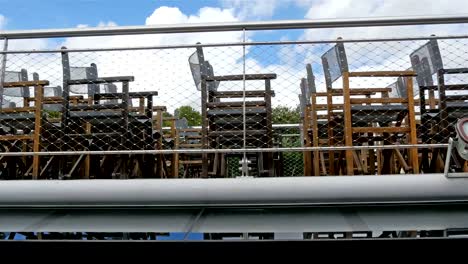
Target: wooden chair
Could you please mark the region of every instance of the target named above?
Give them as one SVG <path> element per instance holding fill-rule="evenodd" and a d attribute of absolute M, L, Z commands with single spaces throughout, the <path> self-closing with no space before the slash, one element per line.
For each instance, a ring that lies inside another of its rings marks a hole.
<path fill-rule="evenodd" d="M 448 84 L 446 82 L 446 76 L 468 74 L 468 68 L 445 68 L 437 40 L 432 39 L 410 54 L 410 59 L 413 67 L 418 74 L 417 79 L 419 89 L 421 105 L 421 130 L 420 130 L 422 142 L 426 144 L 437 143 L 447 143 L 450 137 L 455 137 L 455 125 L 458 119 L 468 115 L 468 84 L 459 82 Z M 425 172 L 440 172 L 444 169 L 445 151 L 439 148 L 425 148 L 421 150 L 422 156 L 421 169 Z M 461 170 L 463 166 L 463 162 L 456 160 L 451 161 Z"/>
<path fill-rule="evenodd" d="M 303 129 L 302 133 L 304 136 L 304 146 L 309 147 L 316 147 L 323 146 L 324 135 L 325 135 L 325 141 L 327 137 L 326 129 L 324 134 L 324 125 L 327 123 L 320 114 L 320 111 L 325 108 L 320 109 L 317 99 L 318 97 L 315 84 L 315 77 L 313 73 L 311 64 L 306 64 L 307 78 L 301 79 L 301 92 L 300 99 L 302 107 L 301 116 L 303 120 Z M 304 163 L 305 167 L 304 172 L 304 176 L 320 176 L 320 161 L 322 161 L 322 169 L 325 170 L 324 157 L 323 153 L 319 151 L 308 152 L 307 151 L 303 153 L 304 157 Z M 326 171 L 323 172 L 326 176 Z"/>
<path fill-rule="evenodd" d="M 201 140 L 202 142 L 202 129 L 198 128 L 190 127 L 185 117 L 181 119 L 177 119 L 175 123 L 176 138 L 175 149 L 200 149 L 202 146 Z M 178 157 L 178 170 L 182 168 L 182 178 L 199 178 L 201 174 L 203 162 L 202 155 L 194 153 L 181 153 Z"/>
<path fill-rule="evenodd" d="M 43 128 L 42 102 L 44 87 L 50 83 L 45 80 L 27 81 L 27 72 L 24 69 L 20 72 L 6 72 L 6 81 L 2 86 L 4 90 L 3 95 L 7 97 L 16 95 L 23 100 L 25 96 L 29 95 L 29 87 L 34 87 L 35 99 L 33 107 L 26 105 L 22 102 L 22 106 L 18 107 L 14 104 L 8 104 L 9 107 L 0 109 L 0 124 L 1 128 L 0 135 L 0 140 L 2 144 L 2 151 L 9 152 L 13 151 L 26 152 L 39 152 L 41 148 L 41 132 Z M 30 176 L 34 179 L 38 179 L 40 172 L 40 159 L 38 155 L 33 155 L 32 160 L 27 156 L 22 158 L 18 157 L 8 157 L 0 156 L 7 164 L 2 173 L 5 179 L 16 179 Z"/>
<path fill-rule="evenodd" d="M 212 66 L 206 61 L 201 47 L 197 47 L 195 52 L 189 57 L 189 62 L 196 87 L 201 91 L 202 121 L 202 148 L 243 148 L 244 125 L 243 99 L 245 95 L 245 104 L 246 148 L 271 148 L 273 144 L 273 138 L 271 100 L 274 93 L 271 89 L 271 80 L 276 78 L 276 74 L 255 74 L 215 76 Z M 275 166 L 272 153 L 249 153 L 248 157 L 258 176 L 273 176 L 275 172 Z M 226 154 L 220 154 L 208 155 L 203 153 L 203 177 L 214 176 L 225 176 L 225 171 L 221 169 L 225 166 Z M 266 87 L 261 90 L 233 91 L 217 91 L 220 82 L 237 81 L 249 81 L 255 80 L 264 81 Z M 210 166 L 212 170 L 208 173 L 208 156 L 212 162 Z M 235 101 L 222 101 L 228 98 L 240 98 Z"/>
<path fill-rule="evenodd" d="M 350 147 L 364 143 L 370 145 L 379 142 L 386 144 L 406 143 L 417 144 L 412 78 L 416 74 L 411 71 L 382 71 L 350 72 L 343 42 L 338 42 L 335 46 L 325 53 L 322 58 L 327 87 L 329 124 L 338 124 L 338 127 L 343 129 L 344 146 Z M 362 77 L 403 77 L 407 80 L 406 84 L 407 94 L 406 98 L 388 98 L 389 88 L 350 88 L 350 78 L 360 78 Z M 374 160 L 372 152 L 361 156 L 354 150 L 345 150 L 346 174 L 353 175 L 356 169 L 359 174 L 374 174 Z M 399 156 L 399 150 L 382 150 L 380 170 L 376 173 L 384 174 L 393 173 L 394 159 L 398 159 L 402 162 L 407 162 Z M 334 106 L 332 99 L 333 94 L 331 84 L 339 78 L 343 79 L 343 89 L 342 96 L 343 106 L 340 110 L 342 111 L 342 117 L 332 118 L 337 116 L 333 111 Z M 404 166 L 414 173 L 418 173 L 419 169 L 417 149 L 409 150 L 409 166 Z M 332 126 L 329 132 L 329 137 L 333 140 L 335 136 Z M 381 96 L 370 96 L 379 92 Z M 330 147 L 335 142 L 330 141 Z M 331 162 L 334 157 L 330 157 Z"/>
<path fill-rule="evenodd" d="M 129 83 L 135 79 L 131 76 L 103 77 L 98 76 L 96 64 L 92 64 L 88 67 L 71 67 L 65 47 L 62 53 L 63 77 L 63 97 L 64 101 L 61 125 L 61 148 L 68 150 L 126 150 L 139 149 L 144 150 L 153 149 L 157 146 L 153 131 L 153 98 L 158 92 L 129 92 Z M 82 177 L 86 178 L 99 176 L 107 178 L 150 177 L 155 176 L 155 155 L 108 155 L 98 156 L 82 155 L 69 162 L 68 169 L 62 173 L 70 178 L 77 169 L 81 169 Z M 148 102 L 143 112 L 134 112 L 130 103 L 132 98 L 139 99 L 144 98 Z M 70 97 L 71 93 L 81 94 L 86 93 L 87 104 L 73 103 Z M 121 83 L 121 91 L 117 92 L 116 84 Z"/>

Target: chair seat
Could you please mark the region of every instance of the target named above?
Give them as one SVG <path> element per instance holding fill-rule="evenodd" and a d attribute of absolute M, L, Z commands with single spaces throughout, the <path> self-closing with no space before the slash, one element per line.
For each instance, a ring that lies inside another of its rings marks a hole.
<path fill-rule="evenodd" d="M 224 131 L 217 131 L 209 132 L 209 136 L 242 136 L 244 135 L 244 131 L 240 130 L 228 130 Z M 245 131 L 247 136 L 260 135 L 266 135 L 267 131 L 265 130 L 247 130 Z"/>
<path fill-rule="evenodd" d="M 361 123 L 365 123 L 376 122 L 384 124 L 395 121 L 398 121 L 404 117 L 408 111 L 406 106 L 402 105 L 365 105 L 361 106 L 352 106 L 352 114 L 353 126 Z"/>
<path fill-rule="evenodd" d="M 448 102 L 446 103 L 447 107 L 454 108 L 459 108 L 468 109 L 468 102 Z"/>
<path fill-rule="evenodd" d="M 19 121 L 30 120 L 34 123 L 35 115 L 34 113 L 1 113 L 0 116 L 0 120 L 3 121 Z"/>
<path fill-rule="evenodd" d="M 101 111 L 77 111 L 75 112 L 70 112 L 70 117 L 75 118 L 73 117 L 82 118 L 88 119 L 89 118 L 95 119 L 102 118 L 123 117 L 121 112 Z"/>
<path fill-rule="evenodd" d="M 350 107 L 354 115 L 354 112 L 391 112 L 406 111 L 407 107 L 403 105 L 354 105 Z"/>

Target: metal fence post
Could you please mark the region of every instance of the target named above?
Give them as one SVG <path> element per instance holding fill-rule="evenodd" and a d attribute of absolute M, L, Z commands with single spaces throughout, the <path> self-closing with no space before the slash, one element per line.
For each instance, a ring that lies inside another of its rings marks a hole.
<path fill-rule="evenodd" d="M 4 52 L 2 55 L 2 61 L 0 71 L 0 109 L 2 109 L 3 105 L 3 84 L 5 80 L 5 75 L 7 58 L 7 54 L 5 53 L 8 49 L 8 38 L 4 38 L 3 52 Z"/>

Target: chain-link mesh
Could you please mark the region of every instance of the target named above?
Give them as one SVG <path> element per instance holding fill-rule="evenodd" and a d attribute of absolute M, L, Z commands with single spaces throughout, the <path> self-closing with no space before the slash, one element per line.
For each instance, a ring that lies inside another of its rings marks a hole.
<path fill-rule="evenodd" d="M 242 175 L 242 165 L 247 164 L 248 176 L 261 177 L 272 176 L 428 173 L 443 171 L 446 150 L 438 145 L 448 143 L 448 139 L 455 136 L 454 123 L 468 113 L 467 38 L 431 38 L 426 40 L 406 40 L 349 42 L 342 40 L 325 43 L 261 43 L 241 45 L 199 45 L 188 47 L 95 50 L 79 51 L 64 48 L 54 52 L 6 52 L 6 64 L 2 73 L 3 80 L 0 140 L 2 151 L 19 154 L 2 156 L 1 174 L 4 179 L 25 178 L 149 178 L 234 177 Z M 455 169 L 463 170 L 464 160 L 454 161 Z M 413 147 L 430 144 L 438 147 Z"/>

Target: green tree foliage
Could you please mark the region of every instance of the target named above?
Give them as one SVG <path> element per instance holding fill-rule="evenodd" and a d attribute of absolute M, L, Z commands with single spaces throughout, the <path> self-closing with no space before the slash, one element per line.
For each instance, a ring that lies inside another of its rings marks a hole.
<path fill-rule="evenodd" d="M 193 107 L 189 106 L 181 106 L 174 111 L 178 113 L 178 118 L 186 118 L 189 126 L 200 126 L 202 118 L 200 112 L 194 109 Z"/>
<path fill-rule="evenodd" d="M 163 122 L 163 126 L 165 127 L 169 127 L 171 126 L 171 122 L 168 120 L 164 120 Z M 163 119 L 165 118 L 169 118 L 174 116 L 173 115 L 167 112 L 163 112 Z"/>
<path fill-rule="evenodd" d="M 300 117 L 300 113 L 299 108 L 300 107 L 292 108 L 285 106 L 280 106 L 282 105 L 275 107 L 272 109 L 272 118 L 273 124 L 296 124 L 301 122 Z"/>
<path fill-rule="evenodd" d="M 294 108 L 280 105 L 272 109 L 272 118 L 273 124 L 298 124 L 302 122 L 300 116 L 300 112 L 299 107 Z M 303 174 L 303 158 L 301 152 L 284 152 L 282 154 L 283 170 L 284 176 L 297 176 Z M 301 147 L 301 139 L 299 135 L 299 128 L 283 128 L 281 129 L 275 129 L 277 138 L 277 143 L 279 143 L 280 147 Z"/>

